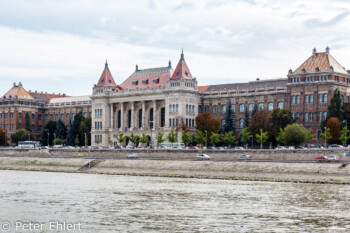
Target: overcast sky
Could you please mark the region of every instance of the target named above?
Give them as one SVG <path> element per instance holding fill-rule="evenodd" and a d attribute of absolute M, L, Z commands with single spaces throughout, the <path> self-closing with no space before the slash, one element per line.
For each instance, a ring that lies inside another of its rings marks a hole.
<path fill-rule="evenodd" d="M 91 95 L 93 85 L 97 82 L 103 70 L 106 58 L 115 81 L 118 85 L 133 72 L 137 63 L 140 69 L 167 66 L 170 59 L 174 69 L 180 57 L 181 49 L 184 48 L 185 58 L 193 76 L 197 77 L 200 85 L 251 81 L 257 78 L 265 79 L 285 77 L 290 68 L 294 70 L 311 55 L 314 47 L 321 53 L 328 44 L 331 53 L 342 66 L 350 70 L 350 3 L 346 0 L 316 0 L 312 1 L 284 0 L 188 0 L 184 1 L 164 0 L 134 0 L 130 1 L 102 0 L 51 0 L 0 0 L 0 93 L 4 94 L 16 82 L 21 81 L 25 89 L 60 93 L 66 93 L 70 95 Z"/>

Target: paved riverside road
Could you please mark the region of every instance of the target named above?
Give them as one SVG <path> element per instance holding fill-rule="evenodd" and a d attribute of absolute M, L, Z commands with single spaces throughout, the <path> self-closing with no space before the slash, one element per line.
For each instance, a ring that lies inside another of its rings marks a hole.
<path fill-rule="evenodd" d="M 50 154 L 45 155 L 41 154 L 42 155 L 24 155 L 16 154 L 15 152 L 12 154 L 1 154 L 0 157 L 16 157 L 21 158 L 19 157 L 28 158 L 73 158 L 80 159 L 78 158 L 90 159 L 94 159 L 127 160 L 135 160 L 135 158 L 120 157 L 104 155 L 98 156 L 74 156 L 74 154 L 56 155 L 48 155 Z M 266 159 L 262 160 L 246 160 L 233 158 L 231 159 L 217 159 L 211 158 L 210 161 L 219 162 L 261 162 L 288 163 L 314 163 L 318 162 L 314 160 L 270 160 Z M 194 155 L 193 158 L 154 158 L 150 157 L 146 158 L 141 156 L 136 159 L 139 160 L 167 160 L 172 161 L 170 160 L 177 161 L 196 161 L 200 162 L 205 160 L 198 160 Z M 350 161 L 342 161 L 338 162 L 330 162 L 326 164 L 342 163 L 349 164 L 350 162 Z"/>

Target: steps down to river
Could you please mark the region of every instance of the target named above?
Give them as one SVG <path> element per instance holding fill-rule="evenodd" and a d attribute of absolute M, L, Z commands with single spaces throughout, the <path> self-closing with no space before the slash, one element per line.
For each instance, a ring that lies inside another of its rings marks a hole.
<path fill-rule="evenodd" d="M 96 166 L 102 162 L 106 160 L 99 159 L 95 159 L 97 160 L 93 160 L 83 166 L 78 169 L 78 171 L 86 171 Z"/>

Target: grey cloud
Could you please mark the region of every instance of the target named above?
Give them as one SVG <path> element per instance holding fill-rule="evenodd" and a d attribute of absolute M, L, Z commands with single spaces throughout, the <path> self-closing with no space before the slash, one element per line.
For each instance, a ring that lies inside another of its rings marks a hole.
<path fill-rule="evenodd" d="M 313 27 L 311 28 L 320 27 L 326 27 L 331 26 L 336 24 L 347 17 L 350 13 L 350 12 L 344 12 L 327 21 L 322 21 L 319 19 L 315 18 L 307 20 L 303 23 L 308 27 Z"/>

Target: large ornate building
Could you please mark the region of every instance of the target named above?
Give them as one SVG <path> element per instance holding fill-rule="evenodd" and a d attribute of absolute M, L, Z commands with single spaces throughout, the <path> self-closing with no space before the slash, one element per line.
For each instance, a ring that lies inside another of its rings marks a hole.
<path fill-rule="evenodd" d="M 81 110 L 86 117 L 89 113 L 92 117 L 92 143 L 101 145 L 116 144 L 117 140 L 116 136 L 120 133 L 127 135 L 144 133 L 150 138 L 160 131 L 167 133 L 173 128 L 178 127 L 182 122 L 192 129 L 196 126 L 195 117 L 202 112 L 209 111 L 224 124 L 223 120 L 227 108 L 231 107 L 235 114 L 235 124 L 238 132 L 243 128 L 246 109 L 250 113 L 256 104 L 261 109 L 271 111 L 275 108 L 290 108 L 294 118 L 316 134 L 314 141 L 318 140 L 320 131 L 319 124 L 326 116 L 331 97 L 336 89 L 340 90 L 342 102 L 350 102 L 350 71 L 341 66 L 330 54 L 328 46 L 325 51 L 319 53 L 314 49 L 312 55 L 294 71 L 289 70 L 287 78 L 266 80 L 259 80 L 243 83 L 235 83 L 204 86 L 198 86 L 197 79 L 193 77 L 182 53 L 179 62 L 174 70 L 170 62 L 164 67 L 145 69 L 139 69 L 137 65 L 135 71 L 119 85 L 115 82 L 106 62 L 105 67 L 99 80 L 93 88 L 92 96 L 69 97 L 59 94 L 51 94 L 26 91 L 19 82 L 0 99 L 0 127 L 11 133 L 24 126 L 24 113 L 29 112 L 32 120 L 32 130 L 39 140 L 47 120 L 56 120 L 60 119 L 67 124 Z"/>

